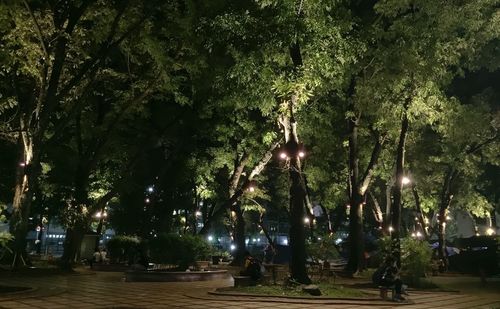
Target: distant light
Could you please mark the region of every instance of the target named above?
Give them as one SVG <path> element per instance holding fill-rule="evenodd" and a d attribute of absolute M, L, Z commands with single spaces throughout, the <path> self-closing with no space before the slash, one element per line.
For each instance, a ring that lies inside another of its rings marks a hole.
<path fill-rule="evenodd" d="M 26 163 L 24 162 L 20 162 L 19 165 L 21 167 L 25 167 L 26 165 Z"/>
<path fill-rule="evenodd" d="M 487 229 L 486 232 L 487 235 L 491 236 L 496 233 L 495 232 L 495 231 L 494 229 L 490 227 L 490 228 Z"/>
<path fill-rule="evenodd" d="M 390 232 L 394 231 L 394 228 L 391 226 L 389 226 L 388 229 Z"/>
<path fill-rule="evenodd" d="M 199 203 L 199 206 L 203 206 L 204 204 L 203 200 L 202 202 L 201 200 Z"/>
<path fill-rule="evenodd" d="M 107 217 L 108 213 L 107 215 L 107 212 L 103 212 L 102 216 L 103 215 L 105 217 Z"/>
<path fill-rule="evenodd" d="M 279 156 L 280 156 L 281 159 L 287 159 L 288 156 L 287 155 L 285 152 L 281 152 Z"/>
<path fill-rule="evenodd" d="M 341 238 L 337 238 L 335 241 L 336 246 L 337 245 L 341 243 L 342 243 L 343 240 Z"/>
<path fill-rule="evenodd" d="M 153 186 L 149 186 L 147 189 L 148 192 L 151 193 L 154 191 L 154 187 Z"/>
<path fill-rule="evenodd" d="M 245 244 L 248 245 L 249 241 L 249 239 L 245 239 Z"/>
<path fill-rule="evenodd" d="M 410 183 L 410 179 L 408 177 L 404 176 L 402 179 L 402 184 L 405 185 L 409 184 Z"/>
<path fill-rule="evenodd" d="M 283 239 L 282 244 L 284 245 L 288 245 L 288 239 Z"/>
<path fill-rule="evenodd" d="M 236 212 L 235 211 L 231 211 L 231 215 L 232 217 L 236 217 Z"/>
<path fill-rule="evenodd" d="M 251 186 L 248 188 L 249 192 L 254 192 L 255 191 L 255 187 Z"/>
<path fill-rule="evenodd" d="M 306 224 L 310 222 L 310 220 L 307 216 L 306 218 L 305 216 L 304 221 Z"/>
<path fill-rule="evenodd" d="M 198 217 L 202 216 L 202 212 L 200 211 L 196 211 L 195 215 Z"/>
<path fill-rule="evenodd" d="M 146 198 L 145 201 L 145 203 L 150 203 L 150 199 L 148 198 Z"/>
<path fill-rule="evenodd" d="M 479 234 L 477 231 L 476 236 L 480 236 L 480 232 Z"/>
<path fill-rule="evenodd" d="M 415 233 L 411 233 L 411 237 L 416 237 L 416 234 Z"/>
<path fill-rule="evenodd" d="M 97 218 L 101 218 L 101 216 L 102 216 L 100 211 L 96 213 L 95 216 Z"/>
<path fill-rule="evenodd" d="M 230 245 L 230 250 L 233 251 L 236 249 L 236 246 L 233 244 Z"/>
<path fill-rule="evenodd" d="M 260 242 L 262 240 L 259 238 L 257 238 L 257 242 Z"/>
<path fill-rule="evenodd" d="M 320 241 L 321 241 L 321 237 L 316 238 Z"/>
<path fill-rule="evenodd" d="M 421 237 L 422 235 L 420 231 L 419 230 L 416 234 L 417 237 Z"/>
<path fill-rule="evenodd" d="M 210 235 L 207 237 L 208 241 L 213 241 L 213 236 Z"/>
<path fill-rule="evenodd" d="M 450 216 L 446 216 L 446 220 L 451 220 L 452 218 Z"/>
<path fill-rule="evenodd" d="M 306 157 L 305 156 L 305 152 L 301 151 L 300 150 L 298 154 L 300 158 Z"/>
<path fill-rule="evenodd" d="M 172 214 L 175 215 L 177 214 L 176 210 L 174 210 Z"/>
<path fill-rule="evenodd" d="M 256 240 L 255 237 L 254 239 L 253 237 L 252 242 L 254 242 L 255 244 Z"/>

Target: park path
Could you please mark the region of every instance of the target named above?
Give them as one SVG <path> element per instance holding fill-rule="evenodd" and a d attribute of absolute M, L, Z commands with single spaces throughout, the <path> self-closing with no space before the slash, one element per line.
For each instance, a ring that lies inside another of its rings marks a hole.
<path fill-rule="evenodd" d="M 33 292 L 7 296 L 0 296 L 0 308 L 68 308 L 73 309 L 104 308 L 191 308 L 195 309 L 228 308 L 267 308 L 271 309 L 328 308 L 402 308 L 415 309 L 438 308 L 477 308 L 500 309 L 500 293 L 476 296 L 458 293 L 440 292 L 413 292 L 410 298 L 413 303 L 403 305 L 390 302 L 376 302 L 372 304 L 358 301 L 320 300 L 311 301 L 303 300 L 290 300 L 275 298 L 238 297 L 209 295 L 207 292 L 217 287 L 232 286 L 232 279 L 206 282 L 172 283 L 123 282 L 121 273 L 89 273 L 84 274 L 70 275 L 36 276 L 23 276 L 11 274 L 1 274 L 0 283 L 16 286 L 32 286 L 37 288 Z"/>

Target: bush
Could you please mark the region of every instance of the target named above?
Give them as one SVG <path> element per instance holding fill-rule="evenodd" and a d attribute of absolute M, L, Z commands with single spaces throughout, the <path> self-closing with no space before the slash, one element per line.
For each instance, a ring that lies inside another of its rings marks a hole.
<path fill-rule="evenodd" d="M 419 280 L 419 278 L 423 277 L 429 269 L 431 263 L 432 251 L 427 242 L 418 240 L 410 237 L 402 239 L 401 243 L 402 259 L 402 270 L 414 280 L 414 282 Z"/>
<path fill-rule="evenodd" d="M 312 260 L 316 262 L 319 260 L 323 260 L 324 261 L 332 259 L 339 259 L 340 255 L 334 243 L 335 236 L 328 235 L 324 235 L 320 237 L 321 239 L 316 242 L 307 244 L 307 251 Z"/>
<path fill-rule="evenodd" d="M 427 242 L 409 237 L 401 238 L 401 267 L 402 272 L 405 276 L 407 282 L 413 285 L 417 285 L 420 280 L 430 268 L 432 252 Z M 391 240 L 389 237 L 385 237 L 380 240 L 381 253 L 386 257 L 391 251 Z"/>
<path fill-rule="evenodd" d="M 110 259 L 115 262 L 126 261 L 133 259 L 135 253 L 140 243 L 140 241 L 137 237 L 120 235 L 114 237 L 107 242 L 106 246 L 109 253 Z"/>
<path fill-rule="evenodd" d="M 210 252 L 210 247 L 203 238 L 197 236 L 189 235 L 163 234 L 149 241 L 149 248 L 151 261 L 155 263 L 168 264 L 176 264 L 183 270 L 191 265 L 194 265 L 197 260 L 208 259 Z"/>

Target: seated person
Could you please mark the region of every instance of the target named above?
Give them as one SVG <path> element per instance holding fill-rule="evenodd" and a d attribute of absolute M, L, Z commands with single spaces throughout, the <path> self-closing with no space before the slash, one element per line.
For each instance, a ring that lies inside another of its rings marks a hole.
<path fill-rule="evenodd" d="M 389 256 L 385 260 L 384 264 L 373 274 L 372 279 L 375 284 L 388 288 L 394 285 L 395 293 L 394 299 L 399 301 L 406 300 L 402 295 L 403 291 L 403 283 L 399 275 L 399 270 L 396 262 L 393 258 Z"/>
<path fill-rule="evenodd" d="M 260 280 L 262 276 L 261 269 L 261 264 L 259 260 L 252 257 L 248 251 L 245 254 L 244 266 L 244 270 L 240 272 L 241 277 L 242 276 L 250 276 L 252 280 L 256 281 Z"/>

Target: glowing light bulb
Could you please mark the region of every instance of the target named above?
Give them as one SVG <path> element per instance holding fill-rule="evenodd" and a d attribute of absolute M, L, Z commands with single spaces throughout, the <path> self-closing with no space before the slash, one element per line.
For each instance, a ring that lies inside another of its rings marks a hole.
<path fill-rule="evenodd" d="M 405 185 L 409 184 L 410 183 L 410 179 L 408 177 L 404 176 L 402 179 L 402 184 Z"/>
<path fill-rule="evenodd" d="M 311 220 L 307 217 L 305 217 L 304 220 L 305 223 L 309 223 L 310 221 Z"/>
<path fill-rule="evenodd" d="M 305 157 L 305 152 L 301 151 L 299 151 L 298 156 L 301 158 Z"/>
<path fill-rule="evenodd" d="M 388 229 L 390 232 L 394 231 L 394 228 L 391 226 L 390 225 Z"/>
<path fill-rule="evenodd" d="M 490 228 L 487 229 L 486 232 L 487 235 L 491 236 L 496 233 L 495 232 L 495 231 L 494 229 L 490 227 Z"/>
<path fill-rule="evenodd" d="M 288 156 L 287 155 L 285 152 L 281 152 L 279 155 L 281 159 L 287 159 Z"/>

